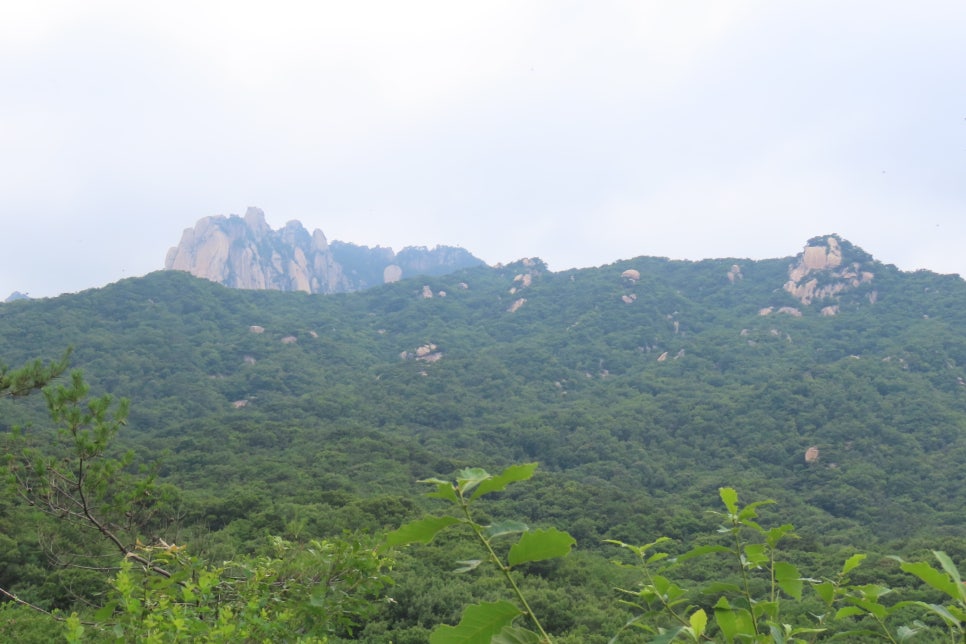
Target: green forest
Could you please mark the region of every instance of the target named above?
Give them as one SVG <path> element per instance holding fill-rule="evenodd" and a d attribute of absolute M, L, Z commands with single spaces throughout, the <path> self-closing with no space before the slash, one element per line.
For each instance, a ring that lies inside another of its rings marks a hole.
<path fill-rule="evenodd" d="M 804 256 L 758 261 L 730 258 L 692 262 L 642 256 L 595 268 L 552 272 L 538 259 L 418 278 L 339 295 L 234 290 L 180 272 L 162 271 L 75 294 L 0 304 L 0 430 L 6 491 L 0 498 L 0 641 L 356 641 L 405 644 L 429 642 L 966 641 L 966 591 L 957 570 L 966 560 L 966 284 L 959 276 L 900 271 L 842 239 L 811 239 Z M 809 250 L 840 248 L 824 266 L 808 265 Z"/>

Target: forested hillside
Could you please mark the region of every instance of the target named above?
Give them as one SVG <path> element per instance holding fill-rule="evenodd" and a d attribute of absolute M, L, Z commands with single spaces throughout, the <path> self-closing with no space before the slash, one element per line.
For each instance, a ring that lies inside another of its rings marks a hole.
<path fill-rule="evenodd" d="M 901 272 L 838 238 L 815 238 L 800 256 L 764 261 L 721 259 L 690 262 L 643 257 L 595 268 L 550 273 L 539 259 L 399 282 L 356 293 L 332 295 L 233 290 L 171 270 L 72 295 L 0 305 L 0 356 L 6 365 L 57 358 L 72 346 L 71 367 L 82 370 L 93 394 L 128 398 L 132 407 L 116 447 L 135 451 L 135 463 L 154 464 L 165 493 L 150 539 L 160 536 L 218 560 L 263 552 L 268 534 L 298 539 L 381 534 L 436 508 L 418 481 L 478 465 L 495 472 L 513 463 L 539 462 L 535 478 L 499 496 L 487 512 L 566 530 L 578 541 L 574 558 L 530 570 L 536 600 L 563 641 L 606 641 L 626 619 L 612 593 L 628 573 L 605 564 L 615 551 L 603 539 L 645 544 L 663 535 L 683 545 L 712 533 L 719 487 L 735 487 L 745 500 L 775 499 L 769 517 L 794 524 L 799 538 L 788 547 L 821 571 L 856 551 L 919 554 L 931 548 L 966 556 L 966 284 L 958 276 Z M 450 575 L 463 546 L 441 537 L 434 544 L 396 554 L 394 598 L 353 632 L 366 641 L 424 641 L 433 624 L 457 620 L 463 597 L 489 597 L 497 581 Z M 4 564 L 0 586 L 47 608 L 69 609 L 105 583 L 94 575 L 60 569 L 51 553 L 71 550 L 57 524 L 8 499 L 0 504 Z M 42 396 L 0 399 L 0 430 L 26 425 L 25 437 L 42 436 L 49 424 Z"/>

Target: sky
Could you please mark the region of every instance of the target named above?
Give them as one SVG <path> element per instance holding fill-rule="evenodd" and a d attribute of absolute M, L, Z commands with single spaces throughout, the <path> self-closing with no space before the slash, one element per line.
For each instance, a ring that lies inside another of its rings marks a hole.
<path fill-rule="evenodd" d="M 40 298 L 96 287 L 163 268 L 166 251 L 202 217 L 262 208 L 273 229 L 293 219 L 331 239 L 372 246 L 460 245 L 490 264 L 538 256 L 553 270 L 602 265 L 642 255 L 689 259 L 720 257 L 759 259 L 796 255 L 813 236 L 836 233 L 899 269 L 966 274 L 966 1 L 899 0 L 637 1 L 309 1 L 0 1 L 0 301 L 15 290 Z"/>

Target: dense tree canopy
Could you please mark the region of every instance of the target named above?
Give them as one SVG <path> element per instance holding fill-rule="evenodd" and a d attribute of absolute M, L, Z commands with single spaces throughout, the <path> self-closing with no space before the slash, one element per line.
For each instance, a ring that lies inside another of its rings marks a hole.
<path fill-rule="evenodd" d="M 619 585 L 606 561 L 614 552 L 603 540 L 645 544 L 662 535 L 686 544 L 713 528 L 706 512 L 724 485 L 740 490 L 743 498 L 775 500 L 800 537 L 783 546 L 833 572 L 849 547 L 921 555 L 926 548 L 964 554 L 961 465 L 966 459 L 966 286 L 959 277 L 900 272 L 848 246 L 844 250 L 875 273 L 873 281 L 806 305 L 784 289 L 790 260 L 682 262 L 643 257 L 598 268 L 551 273 L 537 260 L 394 283 L 359 293 L 331 296 L 231 290 L 179 272 L 159 272 L 83 293 L 0 305 L 0 355 L 7 364 L 54 359 L 53 372 L 35 363 L 33 379 L 7 371 L 0 373 L 0 391 L 24 393 L 65 370 L 59 356 L 72 346 L 71 365 L 82 370 L 93 392 L 130 400 L 130 411 L 111 448 L 123 471 L 153 476 L 159 506 L 147 538 L 162 537 L 211 562 L 274 556 L 270 535 L 296 545 L 355 533 L 362 542 L 413 519 L 430 507 L 417 481 L 480 465 L 497 470 L 513 463 L 540 462 L 540 470 L 524 490 L 507 489 L 486 507 L 493 519 L 518 517 L 534 525 L 567 529 L 577 540 L 577 554 L 547 570 L 535 564 L 526 572 L 537 602 L 552 614 L 549 630 L 590 643 L 589 623 L 618 628 L 624 618 L 604 589 Z M 104 589 L 104 576 L 63 566 L 69 528 L 5 497 L 0 503 L 2 587 L 47 610 L 67 610 Z M 361 627 L 370 641 L 424 641 L 432 624 L 456 621 L 462 605 L 441 596 L 454 591 L 484 601 L 500 594 L 499 581 L 482 572 L 475 578 L 448 579 L 454 544 L 443 539 L 397 555 L 392 600 Z M 0 430 L 43 442 L 51 429 L 43 396 L 0 398 Z M 587 594 L 584 616 L 561 608 L 563 584 Z M 97 555 L 84 536 L 74 557 Z"/>

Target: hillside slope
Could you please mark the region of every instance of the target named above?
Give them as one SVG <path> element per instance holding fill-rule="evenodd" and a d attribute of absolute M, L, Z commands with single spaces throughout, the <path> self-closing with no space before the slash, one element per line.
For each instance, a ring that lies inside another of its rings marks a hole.
<path fill-rule="evenodd" d="M 449 474 L 457 467 L 538 460 L 547 474 L 536 483 L 555 490 L 567 479 L 580 485 L 534 510 L 536 520 L 567 522 L 590 544 L 603 537 L 642 541 L 659 534 L 684 537 L 701 527 L 693 512 L 725 484 L 739 487 L 747 498 L 777 498 L 809 538 L 830 543 L 852 536 L 960 535 L 963 526 L 961 465 L 966 456 L 966 284 L 956 276 L 900 272 L 835 236 L 814 238 L 797 257 L 762 261 L 723 259 L 688 262 L 642 257 L 597 268 L 551 273 L 538 259 L 389 284 L 364 292 L 329 296 L 229 289 L 180 272 L 164 271 L 74 295 L 0 305 L 0 345 L 5 363 L 58 355 L 68 345 L 96 391 L 130 397 L 133 409 L 125 441 L 147 459 L 162 458 L 164 476 L 204 500 L 210 526 L 226 529 L 239 518 L 228 502 L 250 505 L 246 525 L 274 529 L 282 519 L 265 510 L 272 503 L 320 504 L 334 512 L 351 500 L 388 494 L 415 497 L 417 478 Z M 39 417 L 31 407 L 2 404 L 4 426 Z M 380 527 L 391 525 L 398 515 L 369 509 L 367 517 L 339 521 Z"/>

